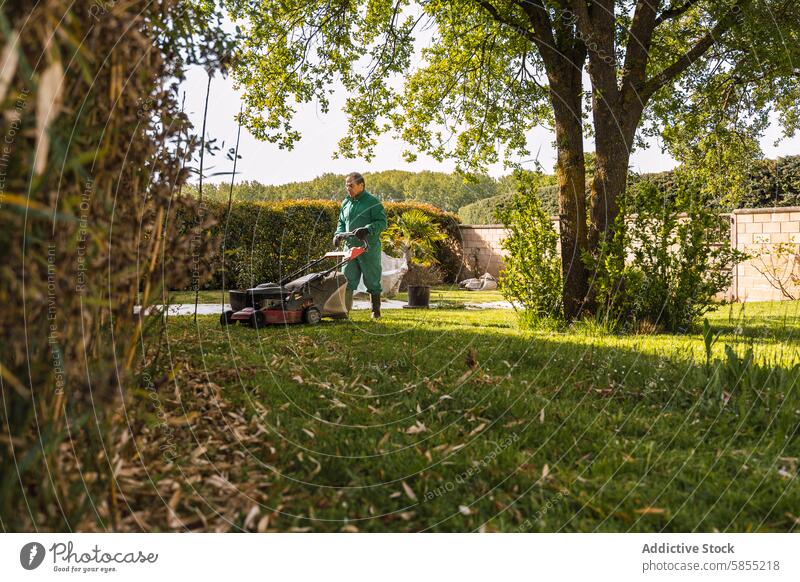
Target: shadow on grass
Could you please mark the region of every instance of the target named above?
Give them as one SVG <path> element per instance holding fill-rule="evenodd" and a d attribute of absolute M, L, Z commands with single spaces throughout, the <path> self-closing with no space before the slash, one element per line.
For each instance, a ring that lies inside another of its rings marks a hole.
<path fill-rule="evenodd" d="M 798 366 L 785 363 L 769 366 L 748 363 L 741 349 L 736 361 L 716 359 L 709 368 L 671 348 L 669 336 L 648 339 L 665 345 L 648 353 L 635 346 L 608 345 L 606 339 L 519 332 L 511 313 L 438 312 L 392 313 L 378 323 L 363 320 L 258 330 L 237 327 L 222 330 L 214 318 L 170 320 L 168 336 L 178 386 L 191 382 L 218 385 L 220 398 L 234 409 L 197 420 L 211 424 L 221 444 L 206 452 L 212 478 L 214 462 L 236 453 L 238 461 L 225 477 L 238 490 L 253 479 L 264 484 L 262 510 L 273 529 L 309 528 L 336 532 L 346 527 L 367 531 L 691 531 L 790 531 L 797 527 L 798 488 L 796 451 L 798 447 Z M 173 472 L 184 470 L 199 445 L 188 431 Z M 231 427 L 231 412 L 241 417 L 246 427 Z M 242 434 L 259 426 L 256 442 Z M 236 528 L 245 529 L 245 514 L 235 517 Z M 194 403 L 188 393 L 181 406 L 191 411 Z"/>

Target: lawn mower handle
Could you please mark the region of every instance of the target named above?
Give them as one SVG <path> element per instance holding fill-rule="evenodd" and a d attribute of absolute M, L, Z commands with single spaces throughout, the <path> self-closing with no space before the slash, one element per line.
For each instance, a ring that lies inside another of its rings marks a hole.
<path fill-rule="evenodd" d="M 292 273 L 283 278 L 279 283 L 280 286 L 284 285 L 304 272 L 317 265 L 329 258 L 332 253 L 329 253 L 322 257 L 308 263 Z M 352 259 L 348 258 L 332 267 L 323 271 L 326 274 L 339 268 Z M 338 233 L 343 236 L 342 240 L 346 240 L 346 237 L 355 236 L 353 232 Z M 361 242 L 364 242 L 364 253 L 369 247 L 369 242 L 365 239 Z M 357 249 L 362 247 L 353 247 Z"/>
<path fill-rule="evenodd" d="M 350 232 L 342 232 L 337 234 L 342 237 L 341 240 L 344 241 L 349 237 L 351 236 L 355 237 L 356 236 L 354 231 Z M 368 240 L 366 237 L 363 239 L 356 237 L 357 238 L 363 242 L 364 244 L 365 249 L 369 249 L 369 245 Z"/>

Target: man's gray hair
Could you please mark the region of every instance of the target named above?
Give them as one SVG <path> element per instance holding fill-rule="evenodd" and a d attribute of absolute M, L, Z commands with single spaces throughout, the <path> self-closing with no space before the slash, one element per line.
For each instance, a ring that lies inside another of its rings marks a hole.
<path fill-rule="evenodd" d="M 357 184 L 360 184 L 364 185 L 365 181 L 363 177 L 360 173 L 356 172 L 352 172 L 346 176 L 346 179 L 350 179 Z"/>

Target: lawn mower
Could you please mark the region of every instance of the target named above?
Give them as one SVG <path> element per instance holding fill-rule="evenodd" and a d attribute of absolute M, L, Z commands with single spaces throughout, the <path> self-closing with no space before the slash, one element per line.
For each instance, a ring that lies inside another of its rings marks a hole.
<path fill-rule="evenodd" d="M 339 270 L 347 262 L 354 260 L 368 250 L 368 242 L 363 238 L 364 246 L 354 247 L 341 251 L 328 252 L 323 257 L 314 260 L 301 267 L 277 283 L 263 283 L 250 289 L 229 291 L 231 309 L 224 311 L 220 317 L 220 323 L 224 326 L 238 322 L 255 327 L 263 327 L 269 324 L 285 324 L 304 323 L 315 325 L 319 323 L 322 317 L 330 317 L 334 319 L 345 319 L 348 315 L 345 299 L 347 280 Z M 322 271 L 310 273 L 305 273 L 322 262 L 333 258 L 341 260 L 335 265 Z M 341 233 L 343 239 L 350 236 L 355 236 L 353 232 Z"/>

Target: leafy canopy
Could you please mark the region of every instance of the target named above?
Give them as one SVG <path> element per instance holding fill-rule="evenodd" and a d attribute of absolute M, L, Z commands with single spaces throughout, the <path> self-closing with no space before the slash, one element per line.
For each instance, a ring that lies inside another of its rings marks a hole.
<path fill-rule="evenodd" d="M 620 0 L 590 3 L 579 1 L 445 0 L 284 1 L 223 0 L 233 19 L 244 23 L 245 32 L 233 74 L 245 91 L 244 124 L 258 137 L 289 148 L 301 137 L 291 124 L 299 104 L 316 102 L 325 113 L 335 88 L 343 87 L 348 96 L 344 107 L 350 128 L 339 144 L 340 155 L 373 157 L 379 133 L 392 131 L 416 150 L 440 159 L 453 156 L 464 169 L 479 170 L 501 159 L 508 162 L 530 156 L 527 132 L 537 125 L 552 123 L 550 83 L 554 72 L 546 67 L 543 53 L 571 39 L 587 43 L 591 84 L 601 78 L 600 69 L 608 67 L 619 90 L 626 80 L 633 83 L 635 98 L 647 103 L 637 134 L 639 146 L 647 135 L 662 134 L 665 146 L 677 159 L 703 168 L 712 190 L 730 189 L 737 175 L 728 180 L 719 170 L 735 168 L 742 159 L 758 155 L 757 139 L 763 134 L 769 115 L 776 115 L 789 135 L 800 121 L 800 91 L 797 72 L 800 61 L 800 26 L 796 0 L 694 0 L 647 3 Z M 584 10 L 612 10 L 610 39 L 603 39 L 602 19 L 593 17 L 598 28 L 586 32 Z M 636 15 L 642 4 L 655 5 L 654 29 L 645 47 L 640 44 L 642 25 Z M 585 118 L 588 113 L 590 92 L 603 100 L 602 88 L 580 87 L 586 98 Z M 638 61 L 646 63 L 640 79 L 629 75 Z M 549 28 L 536 28 L 537 17 Z"/>

